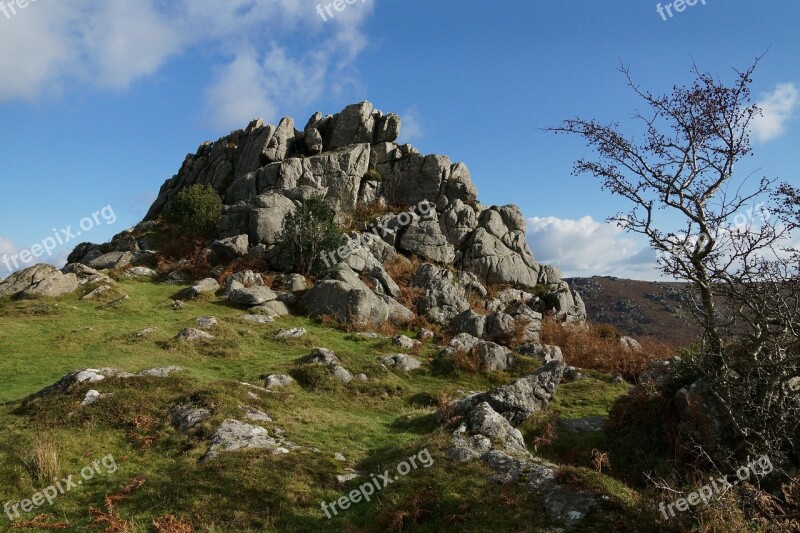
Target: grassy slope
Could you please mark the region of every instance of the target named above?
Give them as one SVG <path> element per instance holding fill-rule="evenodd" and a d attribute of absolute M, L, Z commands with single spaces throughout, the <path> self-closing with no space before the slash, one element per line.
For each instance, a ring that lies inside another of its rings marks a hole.
<path fill-rule="evenodd" d="M 92 460 L 112 453 L 121 466 L 116 473 L 98 477 L 42 510 L 80 531 L 91 522 L 89 507 L 102 508 L 104 495 L 113 494 L 138 476 L 147 480 L 114 510 L 137 531 L 153 531 L 152 521 L 172 513 L 203 531 L 380 531 L 405 525 L 421 531 L 541 530 L 546 525 L 538 505 L 515 487 L 497 489 L 486 485 L 487 472 L 481 464 L 455 465 L 443 458 L 448 440 L 433 418 L 435 399 L 442 390 L 457 396 L 460 391 L 483 390 L 512 379 L 514 375 L 441 374 L 429 364 L 437 349 L 428 345 L 418 356 L 427 364 L 410 377 L 387 372 L 376 363 L 377 354 L 398 352 L 387 341 L 360 338 L 300 317 L 286 317 L 268 325 L 252 325 L 235 319 L 243 312 L 212 300 L 192 302 L 183 310 L 173 310 L 169 298 L 177 289 L 165 285 L 125 282 L 118 287 L 131 298 L 118 307 L 104 308 L 72 296 L 53 301 L 0 301 L 0 403 L 0 488 L 0 503 L 30 497 L 43 483 L 36 480 L 31 456 L 43 440 L 58 442 L 61 475 L 76 474 Z M 238 409 L 246 404 L 264 410 L 275 420 L 264 427 L 283 429 L 287 438 L 308 449 L 281 456 L 255 451 L 226 454 L 204 467 L 196 462 L 206 449 L 205 440 L 225 417 L 245 420 Z M 345 388 L 332 381 L 321 382 L 319 391 L 294 386 L 280 393 L 251 395 L 238 381 L 260 384 L 260 374 L 288 372 L 316 345 L 335 350 L 346 368 L 370 375 L 370 384 Z M 20 400 L 78 368 L 111 366 L 130 371 L 175 364 L 187 370 L 173 378 L 105 382 L 92 387 L 113 395 L 86 409 L 77 408 L 88 385 L 65 397 L 53 397 L 26 403 Z M 320 512 L 320 502 L 334 500 L 359 484 L 357 480 L 342 488 L 334 479 L 349 466 L 366 475 L 382 472 L 427 446 L 437 462 L 429 469 L 415 471 L 384 490 L 376 500 L 356 505 L 330 522 Z M 561 386 L 553 410 L 568 418 L 607 413 L 613 400 L 626 391 L 625 385 L 612 385 L 607 375 Z M 168 407 L 187 399 L 210 407 L 215 415 L 191 435 L 179 435 L 167 422 Z M 220 322 L 213 343 L 187 346 L 172 340 L 176 333 L 202 315 L 214 315 Z M 589 470 L 576 468 L 581 483 L 611 494 L 618 515 L 631 516 L 635 500 L 625 487 L 599 482 Z M 597 437 L 564 436 L 579 456 L 573 462 L 586 465 Z M 276 340 L 273 335 L 280 327 L 304 327 L 310 332 L 299 340 Z M 134 332 L 153 325 L 160 329 L 146 339 L 135 339 Z M 533 423 L 525 431 L 529 445 L 536 430 Z M 339 451 L 348 458 L 345 464 L 332 458 Z M 599 518 L 593 523 L 600 531 L 608 525 Z M 552 457 L 564 455 L 556 441 Z M 0 516 L 0 531 L 8 525 L 7 517 Z"/>

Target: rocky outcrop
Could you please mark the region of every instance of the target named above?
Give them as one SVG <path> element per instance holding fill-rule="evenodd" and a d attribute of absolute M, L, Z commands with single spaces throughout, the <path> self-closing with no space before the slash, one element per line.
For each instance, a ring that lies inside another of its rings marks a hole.
<path fill-rule="evenodd" d="M 521 342 L 537 342 L 541 313 L 552 312 L 566 322 L 584 321 L 586 309 L 578 294 L 570 290 L 557 268 L 539 266 L 525 239 L 525 219 L 517 206 L 483 206 L 479 202 L 468 166 L 442 155 L 424 155 L 411 146 L 396 143 L 401 127 L 399 116 L 380 112 L 370 102 L 359 102 L 333 115 L 314 114 L 300 131 L 292 118 L 284 118 L 276 127 L 259 120 L 216 141 L 202 143 L 195 153 L 187 156 L 177 174 L 165 182 L 142 224 L 118 235 L 107 245 L 80 244 L 69 259 L 98 268 L 119 268 L 155 258 L 146 250 L 147 238 L 142 236 L 181 189 L 195 184 L 209 185 L 222 199 L 223 209 L 216 236 L 204 255 L 213 265 L 245 258 L 265 262 L 270 270 L 290 274 L 291 268 L 279 239 L 285 218 L 308 199 L 321 198 L 335 211 L 335 221 L 350 228 L 348 244 L 329 256 L 337 263 L 330 265 L 331 271 L 303 294 L 280 300 L 281 306 L 272 306 L 279 296 L 260 283 L 237 279 L 227 285 L 225 296 L 233 305 L 268 306 L 271 314 L 279 315 L 297 302 L 315 317 L 330 315 L 339 320 L 369 324 L 410 321 L 415 311 L 446 328 L 458 316 L 457 331 L 504 343 L 513 335 Z M 397 302 L 401 289 L 387 271 L 383 264 L 396 254 L 421 258 L 426 262 L 412 275 L 411 286 L 423 290 L 416 309 L 409 310 Z M 512 309 L 510 301 L 487 299 L 486 284 L 507 285 L 526 294 L 526 300 Z M 542 301 L 524 290 L 543 284 L 548 288 Z M 486 305 L 482 313 L 463 315 L 478 298 Z M 304 291 L 305 280 L 297 279 L 290 291 Z M 196 297 L 199 291 L 191 288 L 185 296 Z"/>
<path fill-rule="evenodd" d="M 497 371 L 506 370 L 512 366 L 514 362 L 514 358 L 512 352 L 507 348 L 496 343 L 482 340 L 475 337 L 467 333 L 460 333 L 454 337 L 445 349 L 442 355 L 451 356 L 458 353 L 471 355 L 477 359 L 481 370 L 488 371 Z"/>
<path fill-rule="evenodd" d="M 388 225 L 395 228 L 391 244 L 399 250 L 445 264 L 456 262 L 478 275 L 483 282 L 533 287 L 539 282 L 541 270 L 525 240 L 525 219 L 516 206 L 484 207 L 477 203 L 477 191 L 465 163 L 453 163 L 444 155 L 422 155 L 412 147 L 395 143 L 401 127 L 398 115 L 381 113 L 367 101 L 346 107 L 339 114 L 324 116 L 319 112 L 309 119 L 303 131 L 296 130 L 293 119 L 284 118 L 278 126 L 266 125 L 259 120 L 216 141 L 203 143 L 194 154 L 189 155 L 176 175 L 164 183 L 145 220 L 154 220 L 181 189 L 192 184 L 211 185 L 226 204 L 219 228 L 219 239 L 248 235 L 250 247 L 261 243 L 269 247 L 276 245 L 283 218 L 301 202 L 313 196 L 324 198 L 342 220 L 360 204 L 416 206 L 427 202 L 432 208 L 423 213 L 391 215 Z M 224 254 L 234 252 L 234 248 L 225 247 L 218 250 Z"/>
<path fill-rule="evenodd" d="M 557 361 L 553 361 L 540 369 L 534 374 L 521 378 L 510 384 L 498 387 L 487 392 L 470 395 L 456 402 L 453 410 L 457 413 L 463 415 L 472 411 L 475 405 L 486 402 L 496 411 L 502 415 L 514 425 L 518 425 L 525 421 L 530 415 L 545 408 L 554 395 L 562 379 L 565 367 L 564 363 Z"/>
<path fill-rule="evenodd" d="M 216 458 L 222 452 L 229 452 L 241 449 L 262 449 L 270 451 L 274 455 L 288 453 L 293 449 L 298 449 L 297 445 L 279 436 L 272 437 L 267 429 L 262 427 L 244 423 L 234 419 L 227 419 L 220 426 L 215 433 L 211 436 L 209 449 L 205 455 L 201 458 L 200 462 L 205 463 Z"/>
<path fill-rule="evenodd" d="M 72 273 L 64 274 L 52 265 L 44 264 L 39 264 L 14 273 L 0 283 L 0 297 L 33 297 L 38 296 L 57 297 L 74 292 L 79 286 L 78 277 Z"/>
<path fill-rule="evenodd" d="M 328 279 L 317 282 L 302 298 L 301 302 L 314 317 L 331 316 L 340 321 L 361 324 L 380 324 L 385 322 L 402 323 L 412 320 L 414 316 L 412 312 L 389 296 L 375 292 L 362 282 L 352 269 L 345 267 L 333 274 L 339 279 Z"/>

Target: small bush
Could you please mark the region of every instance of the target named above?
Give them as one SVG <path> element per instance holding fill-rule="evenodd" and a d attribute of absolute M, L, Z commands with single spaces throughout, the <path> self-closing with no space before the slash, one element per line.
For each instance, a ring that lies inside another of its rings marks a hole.
<path fill-rule="evenodd" d="M 167 205 L 162 214 L 162 218 L 176 230 L 181 233 L 192 237 L 205 238 L 212 238 L 216 233 L 222 210 L 222 200 L 211 185 L 194 184 L 181 190 Z"/>
<path fill-rule="evenodd" d="M 612 374 L 619 374 L 632 383 L 651 362 L 668 358 L 675 354 L 668 346 L 650 339 L 641 339 L 641 351 L 623 347 L 619 341 L 621 336 L 612 326 L 605 324 L 587 324 L 585 328 L 565 325 L 547 316 L 542 322 L 541 337 L 543 343 L 561 347 L 566 363 L 581 368 L 590 369 Z"/>
<path fill-rule="evenodd" d="M 288 258 L 295 270 L 303 275 L 322 274 L 329 270 L 341 259 L 335 252 L 347 242 L 342 231 L 334 221 L 335 213 L 323 199 L 317 198 L 311 198 L 303 203 L 300 207 L 285 217 L 279 239 Z"/>

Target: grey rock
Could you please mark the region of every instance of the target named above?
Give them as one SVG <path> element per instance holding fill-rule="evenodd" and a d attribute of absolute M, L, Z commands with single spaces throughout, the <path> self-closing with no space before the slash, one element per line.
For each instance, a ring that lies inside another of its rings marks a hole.
<path fill-rule="evenodd" d="M 212 316 L 204 316 L 202 317 L 198 317 L 196 320 L 197 325 L 202 329 L 210 329 L 215 327 L 219 324 L 216 318 Z"/>
<path fill-rule="evenodd" d="M 265 380 L 264 388 L 268 389 L 277 388 L 281 388 L 291 385 L 295 380 L 291 376 L 283 374 L 270 374 Z"/>
<path fill-rule="evenodd" d="M 186 433 L 199 424 L 210 418 L 212 414 L 208 409 L 198 407 L 190 405 L 180 405 L 170 410 L 169 414 L 172 425 L 182 433 Z"/>
<path fill-rule="evenodd" d="M 81 298 L 83 300 L 94 300 L 101 297 L 106 293 L 112 289 L 112 285 L 102 285 L 88 293 Z"/>
<path fill-rule="evenodd" d="M 381 324 L 387 321 L 397 323 L 411 320 L 414 316 L 412 312 L 388 296 L 376 294 L 360 281 L 355 285 L 337 280 L 324 280 L 319 282 L 302 297 L 302 303 L 314 317 L 318 318 L 329 315 L 340 321 L 362 324 Z"/>
<path fill-rule="evenodd" d="M 340 365 L 331 365 L 329 368 L 330 371 L 337 380 L 346 385 L 350 383 L 354 379 L 351 373 L 346 369 Z"/>
<path fill-rule="evenodd" d="M 481 315 L 470 309 L 469 309 L 457 315 L 452 319 L 451 326 L 453 330 L 458 333 L 465 333 L 477 338 L 485 337 L 486 333 L 487 316 Z"/>
<path fill-rule="evenodd" d="M 227 293 L 227 300 L 232 303 L 245 306 L 258 306 L 277 299 L 277 295 L 273 291 L 266 287 L 262 286 L 254 286 L 252 287 L 235 287 L 230 289 Z"/>
<path fill-rule="evenodd" d="M 308 355 L 303 358 L 303 361 L 307 363 L 331 365 L 338 365 L 340 362 L 335 353 L 331 350 L 325 348 L 317 347 Z"/>
<path fill-rule="evenodd" d="M 219 240 L 213 241 L 210 246 L 214 256 L 217 261 L 231 261 L 237 258 L 243 257 L 247 255 L 249 250 L 249 239 L 247 234 L 234 236 Z"/>
<path fill-rule="evenodd" d="M 176 372 L 180 372 L 183 371 L 183 368 L 176 366 L 168 366 L 164 367 L 160 367 L 143 370 L 133 375 L 136 377 L 152 377 L 165 378 Z"/>
<path fill-rule="evenodd" d="M 418 301 L 418 310 L 432 321 L 441 325 L 448 325 L 453 318 L 460 313 L 469 309 L 465 285 L 453 272 L 432 264 L 423 264 L 412 277 L 411 286 L 420 288 L 424 291 Z"/>
<path fill-rule="evenodd" d="M 220 286 L 218 282 L 213 278 L 206 278 L 199 281 L 190 286 L 179 293 L 179 297 L 186 299 L 194 299 L 206 294 L 212 294 L 219 290 Z"/>
<path fill-rule="evenodd" d="M 284 219 L 296 209 L 295 203 L 284 195 L 276 191 L 268 191 L 255 198 L 252 208 L 249 213 L 249 222 L 248 229 L 250 242 L 271 246 L 279 243 Z"/>
<path fill-rule="evenodd" d="M 392 338 L 392 342 L 394 345 L 404 349 L 411 350 L 422 344 L 419 340 L 412 339 L 404 335 L 398 335 Z"/>
<path fill-rule="evenodd" d="M 228 452 L 243 449 L 262 449 L 273 451 L 279 448 L 295 448 L 298 447 L 280 437 L 271 437 L 265 428 L 248 424 L 232 419 L 226 419 L 211 437 L 209 450 L 201 460 L 202 464 L 217 457 L 220 452 Z"/>
<path fill-rule="evenodd" d="M 266 423 L 272 422 L 272 418 L 267 414 L 255 408 L 248 406 L 240 407 L 244 413 L 245 418 L 252 421 Z"/>
<path fill-rule="evenodd" d="M 127 251 L 121 252 L 117 251 L 104 254 L 97 257 L 88 262 L 88 266 L 97 270 L 114 269 L 120 269 L 131 265 L 134 258 L 133 252 Z"/>
<path fill-rule="evenodd" d="M 253 313 L 257 313 L 264 314 L 271 317 L 277 317 L 289 315 L 289 309 L 284 303 L 276 299 L 276 300 L 269 301 L 257 306 L 251 307 L 250 310 Z"/>
<path fill-rule="evenodd" d="M 276 335 L 277 338 L 298 338 L 304 336 L 307 332 L 305 328 L 295 328 L 285 329 L 285 328 L 280 330 Z"/>
<path fill-rule="evenodd" d="M 312 155 L 316 155 L 323 151 L 323 138 L 319 130 L 313 127 L 310 127 L 305 130 L 305 143 L 308 153 Z"/>
<path fill-rule="evenodd" d="M 421 362 L 417 359 L 411 356 L 403 354 L 395 354 L 393 355 L 388 355 L 379 357 L 379 360 L 386 365 L 403 371 L 408 372 L 421 368 Z"/>
<path fill-rule="evenodd" d="M 347 106 L 343 111 L 333 116 L 327 138 L 326 149 L 331 150 L 348 146 L 354 144 L 373 142 L 373 131 L 375 126 L 373 115 L 373 105 L 367 101 Z"/>
<path fill-rule="evenodd" d="M 294 147 L 295 137 L 295 133 L 294 122 L 292 118 L 286 117 L 281 120 L 274 134 L 267 144 L 262 153 L 262 159 L 271 162 L 284 160 Z"/>
<path fill-rule="evenodd" d="M 155 332 L 158 331 L 158 327 L 149 327 L 138 331 L 133 335 L 137 338 L 142 338 L 146 337 Z"/>
<path fill-rule="evenodd" d="M 300 274 L 291 274 L 285 277 L 284 285 L 286 289 L 293 292 L 306 290 L 307 286 L 305 277 Z"/>
<path fill-rule="evenodd" d="M 113 283 L 112 279 L 108 276 L 98 271 L 80 263 L 71 263 L 62 268 L 62 273 L 67 274 L 74 274 L 77 276 L 79 285 L 82 285 L 98 283 Z"/>
<path fill-rule="evenodd" d="M 514 361 L 513 353 L 507 348 L 493 342 L 481 340 L 467 333 L 462 333 L 455 336 L 444 350 L 444 354 L 451 355 L 457 352 L 465 354 L 474 354 L 478 359 L 483 370 L 488 371 L 499 371 L 506 370 L 513 365 Z"/>
<path fill-rule="evenodd" d="M 399 116 L 392 113 L 390 113 L 377 119 L 375 122 L 374 137 L 373 142 L 374 144 L 391 142 L 395 141 L 399 136 L 401 128 L 401 121 Z"/>
<path fill-rule="evenodd" d="M 584 379 L 585 375 L 578 370 L 578 369 L 573 366 L 566 366 L 564 370 L 563 377 L 564 381 L 569 382 Z"/>
<path fill-rule="evenodd" d="M 36 296 L 57 297 L 74 292 L 79 286 L 77 275 L 70 273 L 64 274 L 52 265 L 42 264 L 36 265 L 14 273 L 0 283 L 0 297 Z"/>
<path fill-rule="evenodd" d="M 272 316 L 257 314 L 250 314 L 246 315 L 241 315 L 237 317 L 240 320 L 256 324 L 265 324 L 274 322 L 274 318 Z"/>
<path fill-rule="evenodd" d="M 95 403 L 104 397 L 110 396 L 110 394 L 102 394 L 96 390 L 89 390 L 86 394 L 84 398 L 81 403 L 81 407 L 85 407 L 91 405 Z"/>
<path fill-rule="evenodd" d="M 207 340 L 214 339 L 212 335 L 200 330 L 192 328 L 184 328 L 176 337 L 176 339 L 187 341 Z"/>
<path fill-rule="evenodd" d="M 624 349 L 632 351 L 641 352 L 643 349 L 640 343 L 631 337 L 626 336 L 622 336 L 619 340 L 621 346 Z"/>
<path fill-rule="evenodd" d="M 536 358 L 545 364 L 554 361 L 565 362 L 561 348 L 557 346 L 535 343 L 530 343 L 518 347 L 517 350 L 520 354 Z"/>
<path fill-rule="evenodd" d="M 137 266 L 126 270 L 122 273 L 122 277 L 130 279 L 148 279 L 152 280 L 158 277 L 158 272 L 150 268 L 141 266 Z"/>
<path fill-rule="evenodd" d="M 486 402 L 496 411 L 505 417 L 513 425 L 518 425 L 525 421 L 530 415 L 545 408 L 554 395 L 563 376 L 565 366 L 562 362 L 552 361 L 533 374 L 519 379 L 508 385 L 501 386 L 484 393 L 472 395 L 456 402 L 455 409 L 457 413 L 463 413 L 470 412 L 474 406 L 482 402 Z"/>
<path fill-rule="evenodd" d="M 499 449 L 509 454 L 524 457 L 529 457 L 521 432 L 512 426 L 507 419 L 499 414 L 487 402 L 480 402 L 465 416 L 465 421 L 455 431 L 452 438 L 453 448 L 469 450 L 474 453 L 455 453 L 466 459 L 470 459 L 474 456 L 483 456 L 493 449 Z"/>

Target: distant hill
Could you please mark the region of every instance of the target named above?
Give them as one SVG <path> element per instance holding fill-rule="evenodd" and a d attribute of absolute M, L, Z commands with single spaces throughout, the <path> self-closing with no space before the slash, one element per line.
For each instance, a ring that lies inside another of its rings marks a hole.
<path fill-rule="evenodd" d="M 693 322 L 685 292 L 686 284 L 673 282 L 654 282 L 595 276 L 590 278 L 571 278 L 567 280 L 570 286 L 582 296 L 587 308 L 587 317 L 589 321 L 614 325 L 622 333 L 635 337 L 652 337 L 675 347 L 691 344 L 700 335 L 700 330 Z"/>

